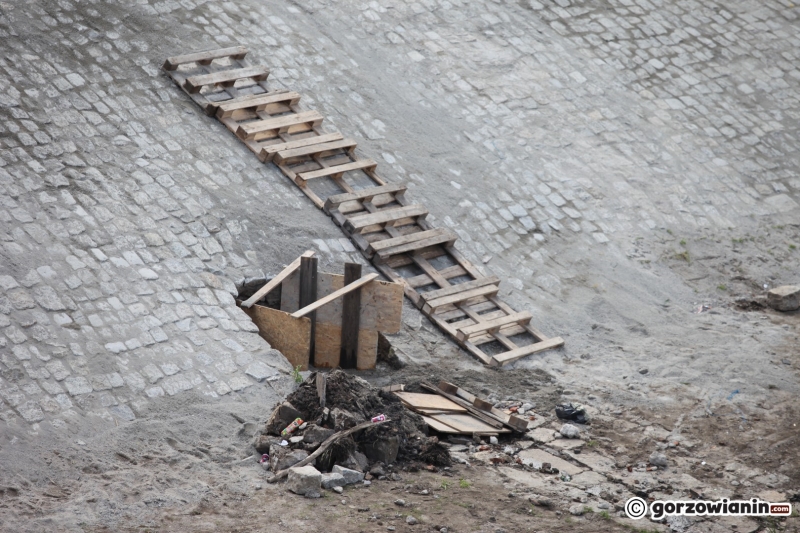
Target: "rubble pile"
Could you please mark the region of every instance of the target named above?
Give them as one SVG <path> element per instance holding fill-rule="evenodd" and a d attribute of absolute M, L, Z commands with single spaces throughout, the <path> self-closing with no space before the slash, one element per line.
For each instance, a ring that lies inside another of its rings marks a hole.
<path fill-rule="evenodd" d="M 310 462 L 322 475 L 320 482 L 323 488 L 334 488 L 389 474 L 401 463 L 414 468 L 451 465 L 451 461 L 448 448 L 440 443 L 437 438 L 428 436 L 427 427 L 420 416 L 407 410 L 393 394 L 374 387 L 361 378 L 336 369 L 328 374 L 313 373 L 275 409 L 255 443 L 256 451 L 262 455 L 264 466 L 276 473 L 288 469 L 305 460 L 333 435 L 369 421 L 382 414 L 388 420 L 336 440 Z M 299 418 L 302 422 L 290 433 L 281 433 Z M 303 472 L 290 472 L 289 480 L 297 480 Z"/>

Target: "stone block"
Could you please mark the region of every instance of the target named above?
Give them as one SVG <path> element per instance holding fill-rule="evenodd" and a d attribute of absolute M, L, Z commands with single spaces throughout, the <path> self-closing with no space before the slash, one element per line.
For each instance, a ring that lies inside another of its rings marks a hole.
<path fill-rule="evenodd" d="M 301 495 L 319 493 L 321 489 L 322 474 L 312 466 L 308 465 L 303 467 L 293 468 L 289 470 L 287 481 L 287 488 L 296 494 Z"/>
<path fill-rule="evenodd" d="M 354 470 L 343 467 L 339 465 L 335 465 L 332 470 L 332 474 L 338 474 L 342 476 L 344 481 L 344 484 L 347 485 L 355 484 L 361 482 L 365 477 L 364 473 Z"/>
<path fill-rule="evenodd" d="M 331 472 L 333 473 L 326 473 L 322 474 L 321 484 L 323 488 L 327 489 L 331 489 L 335 487 L 341 487 L 346 485 L 344 476 L 339 473 Z"/>
<path fill-rule="evenodd" d="M 289 402 L 284 402 L 275 409 L 267 423 L 266 430 L 267 434 L 280 435 L 281 431 L 286 428 L 289 424 L 297 418 L 302 418 L 302 414 Z"/>
<path fill-rule="evenodd" d="M 269 454 L 270 456 L 270 467 L 275 473 L 288 468 L 307 458 L 309 454 L 304 450 L 294 450 L 274 444 L 270 448 Z"/>
<path fill-rule="evenodd" d="M 767 298 L 767 305 L 776 310 L 785 312 L 794 311 L 800 309 L 800 285 L 788 285 L 777 287 L 768 291 Z"/>
<path fill-rule="evenodd" d="M 303 442 L 310 443 L 321 443 L 334 434 L 334 430 L 315 425 L 309 425 L 303 435 Z"/>

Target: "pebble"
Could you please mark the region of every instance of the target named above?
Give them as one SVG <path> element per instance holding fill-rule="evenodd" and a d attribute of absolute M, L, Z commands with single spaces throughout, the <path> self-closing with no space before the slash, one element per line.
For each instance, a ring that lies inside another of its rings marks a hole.
<path fill-rule="evenodd" d="M 609 503 L 605 502 L 601 502 L 598 504 L 598 508 L 601 509 L 609 509 L 610 507 Z"/>
<path fill-rule="evenodd" d="M 405 500 L 401 499 L 398 499 L 394 501 L 394 504 L 402 507 L 406 504 Z"/>
<path fill-rule="evenodd" d="M 367 480 L 364 480 L 363 483 L 364 486 L 369 486 L 371 485 L 371 481 Z"/>
<path fill-rule="evenodd" d="M 643 375 L 647 374 L 649 371 L 649 369 L 645 368 L 643 368 L 639 370 L 639 373 Z"/>
<path fill-rule="evenodd" d="M 339 493 L 337 494 L 342 494 L 343 492 L 343 488 L 339 486 L 335 486 L 337 487 L 333 487 L 334 492 Z"/>
<path fill-rule="evenodd" d="M 491 436 L 489 440 L 490 444 L 494 445 L 498 444 L 498 440 L 496 437 L 492 436 Z"/>
<path fill-rule="evenodd" d="M 569 508 L 569 510 L 570 514 L 574 516 L 579 516 L 583 515 L 585 511 L 585 507 L 582 505 L 574 505 Z"/>
<path fill-rule="evenodd" d="M 567 438 L 580 438 L 580 429 L 573 425 L 569 424 L 564 424 L 560 430 L 561 435 Z"/>
<path fill-rule="evenodd" d="M 658 452 L 654 452 L 649 459 L 649 463 L 654 466 L 663 467 L 668 467 L 668 461 L 667 457 L 663 454 Z"/>
<path fill-rule="evenodd" d="M 406 523 L 409 525 L 414 525 L 418 523 L 418 520 L 414 517 L 410 515 L 406 517 Z"/>
<path fill-rule="evenodd" d="M 430 492 L 426 489 L 425 489 L 420 492 L 421 495 L 428 495 L 429 493 Z"/>

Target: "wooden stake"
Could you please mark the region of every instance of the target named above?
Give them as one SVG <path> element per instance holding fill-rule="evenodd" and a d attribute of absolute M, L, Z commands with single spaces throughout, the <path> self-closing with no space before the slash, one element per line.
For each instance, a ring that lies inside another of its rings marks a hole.
<path fill-rule="evenodd" d="M 341 337 L 340 366 L 346 369 L 352 369 L 357 368 L 358 339 L 360 324 L 360 310 L 361 290 L 357 289 L 343 296 Z M 362 268 L 360 264 L 354 263 L 345 263 L 344 280 L 345 286 L 357 280 L 361 277 Z"/>
<path fill-rule="evenodd" d="M 299 306 L 303 308 L 311 304 L 317 300 L 317 271 L 318 259 L 315 257 L 301 257 L 300 272 L 300 283 Z M 311 322 L 311 327 L 309 345 L 309 365 L 313 366 L 315 362 L 315 354 L 316 312 L 313 311 L 307 315 Z"/>

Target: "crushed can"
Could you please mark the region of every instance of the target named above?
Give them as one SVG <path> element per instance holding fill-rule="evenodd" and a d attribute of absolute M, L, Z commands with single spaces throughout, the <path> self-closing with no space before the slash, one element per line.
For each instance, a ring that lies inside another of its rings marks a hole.
<path fill-rule="evenodd" d="M 380 414 L 376 416 L 372 418 L 371 417 L 371 422 L 374 423 L 385 421 L 387 417 L 386 416 L 385 414 Z"/>
<path fill-rule="evenodd" d="M 281 432 L 281 436 L 285 437 L 291 434 L 303 424 L 303 420 L 301 418 L 297 418 L 292 422 Z"/>

